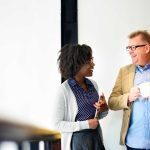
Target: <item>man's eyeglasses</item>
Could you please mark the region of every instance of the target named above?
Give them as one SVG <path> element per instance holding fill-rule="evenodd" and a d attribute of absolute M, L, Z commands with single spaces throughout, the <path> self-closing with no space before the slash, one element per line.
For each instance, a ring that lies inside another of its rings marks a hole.
<path fill-rule="evenodd" d="M 130 51 L 135 51 L 137 49 L 135 48 L 146 46 L 148 44 L 144 44 L 142 45 L 137 45 L 127 46 L 126 49 L 128 51 L 132 50 Z"/>

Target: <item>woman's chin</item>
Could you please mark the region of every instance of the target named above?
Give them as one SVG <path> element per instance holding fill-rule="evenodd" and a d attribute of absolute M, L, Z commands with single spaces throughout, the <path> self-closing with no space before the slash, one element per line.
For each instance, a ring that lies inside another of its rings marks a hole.
<path fill-rule="evenodd" d="M 88 76 L 89 77 L 93 76 L 93 75 L 92 71 Z"/>

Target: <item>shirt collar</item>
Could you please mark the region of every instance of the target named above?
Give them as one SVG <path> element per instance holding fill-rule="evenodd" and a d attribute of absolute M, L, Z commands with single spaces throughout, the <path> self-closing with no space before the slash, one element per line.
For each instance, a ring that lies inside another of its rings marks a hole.
<path fill-rule="evenodd" d="M 141 65 L 136 66 L 136 71 L 138 71 L 142 72 L 146 70 L 150 69 L 150 64 L 147 64 L 143 67 L 139 66 Z"/>
<path fill-rule="evenodd" d="M 69 77 L 68 82 L 73 86 L 79 85 L 78 84 L 74 78 L 70 78 Z M 91 81 L 89 79 L 85 78 L 85 83 L 88 85 L 92 85 Z"/>

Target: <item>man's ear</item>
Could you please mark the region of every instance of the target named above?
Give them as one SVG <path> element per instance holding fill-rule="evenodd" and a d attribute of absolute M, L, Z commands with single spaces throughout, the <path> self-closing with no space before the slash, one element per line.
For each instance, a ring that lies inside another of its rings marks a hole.
<path fill-rule="evenodd" d="M 150 45 L 147 45 L 146 53 L 149 53 L 150 51 Z"/>
<path fill-rule="evenodd" d="M 147 49 L 146 52 L 146 54 L 150 52 L 150 49 Z"/>

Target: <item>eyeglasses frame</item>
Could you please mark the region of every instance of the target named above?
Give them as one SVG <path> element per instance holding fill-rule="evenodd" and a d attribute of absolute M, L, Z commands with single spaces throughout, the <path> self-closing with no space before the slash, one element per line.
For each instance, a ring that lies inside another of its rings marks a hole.
<path fill-rule="evenodd" d="M 134 51 L 139 47 L 143 47 L 147 45 L 148 44 L 142 44 L 140 45 L 136 45 L 126 46 L 126 51 Z"/>

